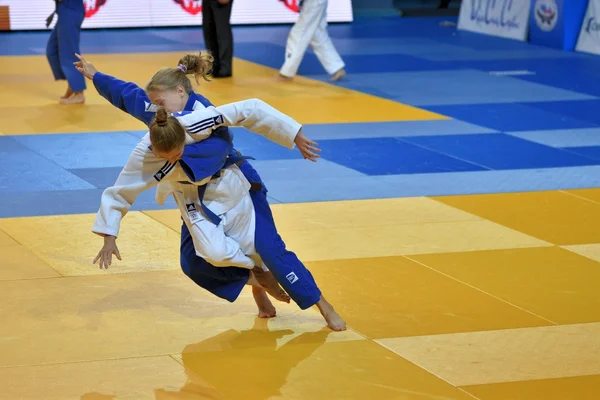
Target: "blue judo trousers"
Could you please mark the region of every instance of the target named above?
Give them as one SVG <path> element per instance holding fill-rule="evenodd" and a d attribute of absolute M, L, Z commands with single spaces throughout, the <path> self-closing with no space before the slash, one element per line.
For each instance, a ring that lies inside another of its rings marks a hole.
<path fill-rule="evenodd" d="M 84 20 L 85 12 L 83 0 L 63 0 L 57 2 L 56 13 L 59 16 L 57 22 L 51 33 L 47 44 L 46 55 L 55 80 L 67 80 L 73 92 L 79 92 L 86 89 L 85 77 L 77 71 L 73 63 L 78 61 L 74 53 L 80 54 L 80 40 L 81 26 Z"/>
<path fill-rule="evenodd" d="M 317 303 L 321 296 L 321 292 L 317 286 L 312 275 L 294 253 L 289 251 L 277 231 L 267 197 L 267 190 L 259 175 L 248 161 L 243 160 L 239 168 L 255 188 L 250 194 L 254 206 L 256 219 L 255 234 L 255 247 L 263 261 L 292 299 L 302 309 L 306 309 Z M 219 297 L 231 302 L 235 301 L 249 278 L 250 270 L 237 267 L 215 267 L 196 255 L 192 238 L 186 225 L 182 224 L 180 256 L 182 271 L 198 285 Z M 239 161 L 238 154 L 232 143 L 232 138 L 227 127 L 219 127 L 207 140 L 186 146 L 180 163 L 191 181 L 198 181 L 213 174 L 217 164 L 222 168 L 235 161 Z M 96 73 L 93 79 L 94 85 L 99 93 L 115 106 L 149 125 L 155 114 L 150 108 L 151 102 L 144 90 L 133 83 L 119 80 L 106 74 Z M 184 110 L 192 112 L 194 104 L 198 101 L 206 107 L 213 105 L 202 96 L 192 92 Z M 206 216 L 213 219 L 202 207 Z M 206 169 L 207 164 L 212 167 Z"/>

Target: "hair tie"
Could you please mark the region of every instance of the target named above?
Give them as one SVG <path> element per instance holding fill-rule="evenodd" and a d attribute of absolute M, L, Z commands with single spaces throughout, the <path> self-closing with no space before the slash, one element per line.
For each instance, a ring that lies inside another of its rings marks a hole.
<path fill-rule="evenodd" d="M 187 71 L 187 67 L 185 65 L 181 64 L 180 64 L 176 67 L 184 73 L 188 72 Z"/>

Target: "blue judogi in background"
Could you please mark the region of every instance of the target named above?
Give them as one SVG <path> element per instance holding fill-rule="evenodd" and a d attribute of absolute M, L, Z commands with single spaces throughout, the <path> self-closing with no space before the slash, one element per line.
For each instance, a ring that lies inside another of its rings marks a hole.
<path fill-rule="evenodd" d="M 86 88 L 85 77 L 77 71 L 73 63 L 78 61 L 74 53 L 80 53 L 80 39 L 81 27 L 85 17 L 85 10 L 83 0 L 56 0 L 56 6 L 57 22 L 50 35 L 47 45 L 46 53 L 51 70 L 56 80 L 67 80 L 72 93 L 76 93 L 83 92 Z M 63 100 L 70 96 L 65 95 Z"/>

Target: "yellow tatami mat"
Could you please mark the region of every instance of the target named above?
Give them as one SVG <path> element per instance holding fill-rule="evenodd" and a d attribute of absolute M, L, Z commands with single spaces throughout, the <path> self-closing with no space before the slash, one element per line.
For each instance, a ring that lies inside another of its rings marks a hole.
<path fill-rule="evenodd" d="M 600 323 L 577 325 L 567 325 L 481 332 L 407 338 L 386 339 L 378 341 L 403 357 L 415 363 L 456 386 L 461 386 L 590 375 L 600 374 Z"/>
<path fill-rule="evenodd" d="M 61 274 L 66 276 L 85 275 L 94 275 L 100 273 L 119 273 L 179 269 L 179 234 L 140 212 L 131 212 L 125 217 L 117 244 L 123 260 L 119 261 L 113 258 L 114 267 L 100 272 L 97 265 L 91 264 L 103 245 L 103 238 L 91 232 L 95 216 L 90 214 L 4 219 L 0 219 L 0 228 Z"/>
<path fill-rule="evenodd" d="M 0 381 L 4 383 L 0 399 L 321 399 L 543 399 L 592 399 L 600 390 L 599 342 L 600 270 L 596 236 L 588 223 L 599 212 L 600 204 L 569 193 L 547 192 L 527 194 L 372 200 L 273 205 L 274 216 L 288 247 L 304 259 L 324 294 L 351 328 L 344 333 L 329 332 L 315 307 L 303 312 L 294 305 L 275 303 L 279 316 L 270 320 L 256 319 L 256 307 L 247 288 L 233 305 L 206 293 L 179 271 L 179 234 L 181 221 L 176 210 L 132 212 L 124 219 L 118 242 L 123 258 L 106 271 L 90 264 L 102 245 L 102 239 L 91 233 L 93 214 L 0 219 L 0 248 L 6 256 L 0 271 L 0 299 L 5 323 L 0 324 Z"/>
<path fill-rule="evenodd" d="M 203 81 L 198 90 L 217 105 L 258 97 L 304 124 L 316 123 L 365 122 L 448 119 L 447 117 L 417 108 L 310 79 L 300 77 L 293 82 L 279 82 L 275 80 L 276 70 L 244 60 L 234 59 L 235 78 L 207 83 Z M 103 131 L 140 130 L 145 128 L 144 124 L 112 106 L 94 91 L 93 85 L 89 80 L 85 105 L 65 107 L 58 104 L 58 97 L 65 91 L 64 82 L 54 82 L 47 72 L 47 59 L 42 56 L 12 56 L 0 58 L 3 73 L 0 77 L 3 93 L 0 103 L 1 134 L 12 135 L 37 133 L 73 133 L 93 131 Z M 143 87 L 158 69 L 165 66 L 174 66 L 185 52 L 171 53 L 109 54 L 87 54 L 86 59 L 92 62 L 101 71 L 127 81 L 132 81 Z"/>

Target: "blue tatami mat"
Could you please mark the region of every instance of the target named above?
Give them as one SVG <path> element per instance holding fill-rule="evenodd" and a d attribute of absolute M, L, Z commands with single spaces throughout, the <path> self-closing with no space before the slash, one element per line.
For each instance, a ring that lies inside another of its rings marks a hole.
<path fill-rule="evenodd" d="M 496 170 L 503 169 L 528 169 L 594 165 L 599 163 L 589 158 L 576 155 L 570 152 L 542 145 L 503 134 L 493 134 L 489 135 L 463 135 L 404 138 L 400 140 L 449 155 L 458 159 L 464 160 L 483 167 Z"/>
<path fill-rule="evenodd" d="M 392 122 L 366 123 L 315 124 L 306 125 L 302 131 L 313 140 L 321 140 L 325 139 L 330 140 L 344 139 L 375 138 L 413 136 L 450 135 L 463 134 L 490 133 L 496 133 L 494 130 L 476 125 L 453 119 L 447 120 L 411 121 Z"/>
<path fill-rule="evenodd" d="M 355 139 L 328 141 L 321 141 L 320 145 L 323 149 L 322 158 L 343 165 L 369 175 L 408 174 L 459 171 L 467 171 L 482 170 L 487 168 L 434 151 L 393 138 L 379 138 L 375 139 Z"/>
<path fill-rule="evenodd" d="M 0 154 L 0 193 L 11 193 L 15 194 L 19 193 L 39 191 L 74 190 L 83 189 L 93 189 L 94 187 L 85 181 L 74 175 L 47 159 L 31 151 L 19 151 L 15 152 L 4 152 Z M 36 207 L 36 204 L 29 204 L 30 207 Z"/>
<path fill-rule="evenodd" d="M 257 160 L 251 162 L 265 180 L 271 202 L 302 202 L 414 196 L 443 195 L 599 187 L 600 176 L 600 56 L 572 52 L 463 31 L 439 25 L 446 20 L 456 22 L 456 17 L 428 18 L 358 18 L 349 24 L 329 24 L 330 36 L 345 62 L 346 78 L 332 83 L 311 48 L 298 69 L 302 76 L 431 111 L 449 117 L 443 120 L 397 122 L 394 114 L 388 121 L 305 125 L 302 130 L 322 147 L 321 159 L 316 164 L 303 159 L 298 150 L 289 150 L 240 128 L 233 129 L 235 148 Z M 112 122 L 106 121 L 106 132 L 65 134 L 43 135 L 45 127 L 43 120 L 32 122 L 30 135 L 0 137 L 0 217 L 96 212 L 103 189 L 113 184 L 140 137 L 148 132 L 140 122 L 140 131 L 109 132 Z M 201 26 L 182 28 L 161 28 L 118 30 L 87 30 L 82 33 L 81 47 L 84 54 L 189 52 L 205 48 Z M 234 56 L 279 70 L 285 56 L 285 47 L 291 24 L 268 26 L 234 26 Z M 0 34 L 0 56 L 24 55 L 43 57 L 50 31 Z M 152 189 L 139 196 L 132 209 L 159 209 Z M 171 199 L 166 207 L 175 208 Z"/>
<path fill-rule="evenodd" d="M 351 77 L 340 83 L 341 86 L 374 94 L 401 102 L 417 106 L 430 106 L 497 103 L 532 102 L 539 102 L 569 100 L 596 100 L 592 96 L 529 82 L 506 76 L 495 76 L 488 73 L 472 70 L 450 70 L 444 71 L 401 72 L 390 74 L 362 74 L 358 77 Z"/>
<path fill-rule="evenodd" d="M 125 165 L 133 149 L 140 140 L 127 132 L 108 132 L 106 133 L 72 134 L 54 135 L 38 135 L 15 136 L 15 140 L 56 164 L 66 169 L 89 168 L 120 167 Z"/>
<path fill-rule="evenodd" d="M 600 127 L 595 128 L 581 129 L 546 130 L 515 132 L 506 132 L 509 134 L 524 139 L 549 146 L 560 148 L 595 146 L 600 146 Z"/>
<path fill-rule="evenodd" d="M 460 105 L 432 106 L 425 108 L 431 111 L 457 119 L 503 132 L 511 132 L 541 130 L 574 129 L 589 128 L 598 127 L 595 123 L 564 116 L 526 105 L 517 103 L 505 103 L 503 104 L 482 104 Z"/>

